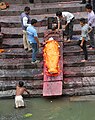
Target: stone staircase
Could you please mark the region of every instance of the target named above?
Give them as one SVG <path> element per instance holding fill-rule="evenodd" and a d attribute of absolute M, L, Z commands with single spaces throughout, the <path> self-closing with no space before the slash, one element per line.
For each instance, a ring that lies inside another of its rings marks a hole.
<path fill-rule="evenodd" d="M 37 28 L 38 33 L 40 41 L 43 42 L 43 32 L 47 30 L 47 20 L 43 19 L 46 15 L 48 17 L 55 16 L 56 11 L 60 10 L 63 11 L 69 11 L 73 13 L 74 13 L 75 17 L 74 34 L 74 39 L 78 39 L 74 40 L 70 43 L 64 43 L 64 50 L 63 48 L 64 54 L 64 68 L 63 73 L 64 71 L 63 91 L 63 95 L 69 95 L 67 96 L 76 95 L 85 95 L 94 94 L 95 92 L 95 86 L 94 88 L 95 82 L 95 77 L 94 73 L 95 69 L 95 51 L 89 51 L 89 61 L 86 63 L 81 63 L 80 61 L 82 58 L 84 53 L 80 52 L 80 49 L 76 44 L 79 37 L 80 31 L 79 18 L 83 17 L 87 18 L 87 12 L 86 14 L 84 5 L 79 4 L 80 1 L 78 1 L 72 0 L 74 1 L 66 0 L 54 0 L 34 0 L 34 4 L 30 4 L 29 1 L 25 0 L 19 0 L 21 1 L 15 0 L 13 1 L 9 0 L 6 1 L 10 3 L 10 7 L 8 9 L 0 11 L 0 20 L 2 27 L 2 32 L 4 33 L 4 37 L 3 44 L 0 48 L 4 48 L 5 52 L 4 53 L 0 53 L 0 97 L 2 98 L 7 97 L 12 98 L 15 94 L 15 90 L 16 84 L 19 80 L 23 80 L 25 82 L 25 86 L 29 89 L 33 97 L 37 97 L 42 96 L 43 78 L 43 62 L 42 49 L 41 47 L 40 51 L 38 55 L 38 58 L 41 62 L 37 64 L 33 65 L 31 63 L 31 53 L 28 53 L 24 51 L 22 43 L 22 31 L 20 21 L 20 14 L 23 10 L 25 6 L 29 6 L 31 9 L 31 13 L 30 17 L 32 18 L 36 18 L 41 23 Z"/>

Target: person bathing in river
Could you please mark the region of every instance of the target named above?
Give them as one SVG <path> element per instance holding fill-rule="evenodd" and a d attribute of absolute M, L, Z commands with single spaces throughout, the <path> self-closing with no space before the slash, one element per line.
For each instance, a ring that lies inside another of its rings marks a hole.
<path fill-rule="evenodd" d="M 19 81 L 19 83 L 16 87 L 16 91 L 15 102 L 15 106 L 16 108 L 20 108 L 25 107 L 23 97 L 22 96 L 24 92 L 26 92 L 30 95 L 29 91 L 24 87 L 24 82 L 23 81 Z"/>

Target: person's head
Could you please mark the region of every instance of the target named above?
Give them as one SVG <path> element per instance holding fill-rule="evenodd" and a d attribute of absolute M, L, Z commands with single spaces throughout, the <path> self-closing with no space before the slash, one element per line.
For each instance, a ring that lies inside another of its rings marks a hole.
<path fill-rule="evenodd" d="M 85 7 L 87 12 L 91 12 L 92 10 L 92 5 L 91 4 L 87 4 Z"/>
<path fill-rule="evenodd" d="M 37 20 L 36 19 L 32 19 L 31 21 L 31 25 L 36 26 L 37 22 Z"/>
<path fill-rule="evenodd" d="M 56 14 L 57 17 L 61 18 L 62 16 L 62 12 L 61 11 L 57 11 Z"/>
<path fill-rule="evenodd" d="M 85 18 L 80 18 L 80 25 L 83 26 L 84 26 L 84 25 L 86 22 Z"/>
<path fill-rule="evenodd" d="M 30 7 L 25 7 L 24 10 L 24 12 L 28 15 L 30 12 Z"/>
<path fill-rule="evenodd" d="M 24 83 L 23 81 L 19 81 L 19 87 L 23 87 Z"/>

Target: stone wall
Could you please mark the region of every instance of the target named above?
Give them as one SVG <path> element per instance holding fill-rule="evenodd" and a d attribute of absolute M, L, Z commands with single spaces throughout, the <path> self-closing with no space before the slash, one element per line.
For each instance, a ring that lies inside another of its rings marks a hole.
<path fill-rule="evenodd" d="M 35 5 L 37 3 L 52 3 L 55 2 L 53 3 L 58 2 L 68 2 L 72 0 L 34 0 Z M 25 4 L 29 3 L 29 0 L 0 0 L 2 2 L 3 1 L 4 2 L 8 2 L 10 4 Z M 75 1 L 77 0 L 73 0 L 71 1 Z"/>

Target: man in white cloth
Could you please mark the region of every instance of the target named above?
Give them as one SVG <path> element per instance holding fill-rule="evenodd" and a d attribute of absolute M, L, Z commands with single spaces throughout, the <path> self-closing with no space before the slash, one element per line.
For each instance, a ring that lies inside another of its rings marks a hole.
<path fill-rule="evenodd" d="M 18 108 L 25 107 L 24 102 L 22 95 L 25 91 L 26 92 L 30 95 L 29 91 L 24 87 L 24 82 L 23 81 L 19 81 L 19 83 L 16 87 L 16 91 L 15 102 L 15 107 Z"/>
<path fill-rule="evenodd" d="M 67 37 L 67 41 L 69 42 L 72 38 L 73 34 L 73 30 L 74 20 L 74 15 L 73 14 L 69 12 L 65 12 L 57 11 L 56 14 L 58 22 L 58 29 L 60 29 L 60 26 L 61 20 L 65 20 L 65 24 L 64 29 L 65 29 L 64 33 L 65 33 Z M 64 35 L 63 34 L 63 36 L 64 36 Z"/>

